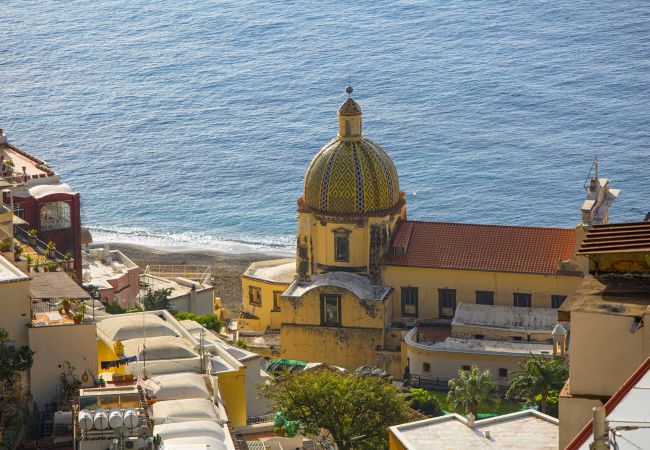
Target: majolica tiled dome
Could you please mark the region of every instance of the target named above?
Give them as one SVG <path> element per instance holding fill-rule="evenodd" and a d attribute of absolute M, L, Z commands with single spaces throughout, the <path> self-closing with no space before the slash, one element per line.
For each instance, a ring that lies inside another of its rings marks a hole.
<path fill-rule="evenodd" d="M 361 110 L 357 103 L 350 98 L 342 106 L 339 111 L 339 135 L 322 148 L 314 157 L 305 175 L 304 202 L 310 209 L 335 215 L 369 215 L 390 210 L 398 204 L 400 197 L 398 175 L 393 163 L 386 153 L 375 143 L 361 135 Z"/>

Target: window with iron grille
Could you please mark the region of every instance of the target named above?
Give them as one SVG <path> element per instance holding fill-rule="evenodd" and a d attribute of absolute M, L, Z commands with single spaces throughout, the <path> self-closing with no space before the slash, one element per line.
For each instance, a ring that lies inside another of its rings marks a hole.
<path fill-rule="evenodd" d="M 401 310 L 402 316 L 411 317 L 417 317 L 418 313 L 418 287 L 401 287 Z"/>
<path fill-rule="evenodd" d="M 513 296 L 513 305 L 516 307 L 531 307 L 532 301 L 532 294 L 524 293 L 514 293 Z"/>
<path fill-rule="evenodd" d="M 494 292 L 492 291 L 476 291 L 476 304 L 487 305 L 493 305 L 494 303 Z"/>

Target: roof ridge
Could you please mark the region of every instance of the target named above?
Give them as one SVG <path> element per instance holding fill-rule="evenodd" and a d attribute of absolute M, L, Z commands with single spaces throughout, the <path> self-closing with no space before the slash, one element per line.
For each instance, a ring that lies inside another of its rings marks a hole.
<path fill-rule="evenodd" d="M 501 228 L 535 229 L 552 230 L 575 231 L 575 228 L 567 227 L 551 227 L 528 225 L 517 225 L 495 224 L 471 223 L 464 222 L 442 221 L 437 221 L 415 220 L 408 219 L 403 222 L 406 223 L 436 224 L 446 224 L 466 226 L 496 227 Z"/>

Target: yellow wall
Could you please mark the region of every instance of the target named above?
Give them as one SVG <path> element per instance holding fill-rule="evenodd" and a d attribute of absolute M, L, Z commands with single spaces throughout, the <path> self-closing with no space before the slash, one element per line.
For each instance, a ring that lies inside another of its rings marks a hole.
<path fill-rule="evenodd" d="M 283 320 L 280 337 L 282 357 L 313 362 L 324 362 L 352 369 L 365 364 L 375 364 L 375 348 L 384 344 L 384 302 L 360 300 L 353 294 L 344 289 L 328 286 L 318 289 L 313 289 L 298 299 L 283 298 L 281 304 Z M 341 327 L 321 326 L 321 293 L 341 294 Z"/>
<path fill-rule="evenodd" d="M 104 372 L 108 372 L 118 374 L 124 374 L 126 366 L 123 365 L 117 368 L 101 369 L 101 361 L 109 361 L 116 360 L 120 358 L 119 356 L 115 354 L 114 350 L 110 347 L 102 340 L 98 338 L 97 343 L 97 369 L 98 373 Z"/>
<path fill-rule="evenodd" d="M 592 408 L 595 406 L 602 406 L 603 402 L 594 398 L 586 398 L 566 396 L 564 390 L 559 398 L 559 448 L 564 449 L 586 424 L 592 417 Z"/>
<path fill-rule="evenodd" d="M 378 301 L 361 300 L 349 291 L 332 286 L 318 287 L 304 294 L 301 298 L 294 300 L 283 298 L 281 302 L 282 315 L 284 324 L 294 324 L 321 325 L 321 294 L 337 294 L 341 296 L 341 327 L 348 327 L 375 328 L 383 329 L 384 323 L 384 302 Z"/>
<path fill-rule="evenodd" d="M 94 323 L 62 325 L 29 328 L 29 346 L 35 351 L 34 362 L 30 372 L 31 378 L 31 391 L 34 397 L 34 401 L 40 405 L 51 402 L 53 400 L 60 382 L 61 365 L 67 360 L 76 368 L 75 373 L 80 380 L 84 371 L 96 372 L 96 364 L 98 352 L 96 338 L 96 327 Z M 93 381 L 91 376 L 84 387 L 93 386 Z"/>
<path fill-rule="evenodd" d="M 311 244 L 310 251 L 311 258 L 315 274 L 323 271 L 322 266 L 354 267 L 367 269 L 368 265 L 370 241 L 370 226 L 376 224 L 383 224 L 387 226 L 390 234 L 397 223 L 398 215 L 394 214 L 390 216 L 378 217 L 352 218 L 348 220 L 330 218 L 326 219 L 317 217 L 310 213 L 300 212 L 298 216 L 298 238 L 302 243 L 305 239 Z M 348 262 L 335 261 L 335 232 L 339 229 L 349 230 L 349 254 L 350 258 Z M 320 264 L 321 269 L 317 268 Z"/>
<path fill-rule="evenodd" d="M 570 395 L 586 395 L 611 396 L 642 363 L 647 358 L 650 348 L 646 346 L 650 337 L 650 333 L 645 326 L 637 329 L 635 333 L 629 332 L 634 319 L 630 317 L 613 314 L 580 312 L 574 311 L 571 315 L 570 366 Z M 644 323 L 650 323 L 650 315 L 645 315 Z"/>
<path fill-rule="evenodd" d="M 407 448 L 398 441 L 390 430 L 389 431 L 389 450 L 408 450 Z"/>
<path fill-rule="evenodd" d="M 30 288 L 29 279 L 5 283 L 0 284 L 0 297 L 2 308 L 2 314 L 0 314 L 0 328 L 4 328 L 9 334 L 9 340 L 22 345 L 28 344 L 28 334 L 26 325 L 31 322 L 30 313 L 30 300 L 29 296 Z"/>
<path fill-rule="evenodd" d="M 273 298 L 274 292 L 278 292 L 282 293 L 288 288 L 289 284 L 273 283 L 263 281 L 258 279 L 246 277 L 242 277 L 242 310 L 257 316 L 260 320 L 248 319 L 240 319 L 241 329 L 256 331 L 264 331 L 269 328 L 275 330 L 280 329 L 282 318 L 282 310 L 278 311 L 273 311 Z M 261 289 L 261 306 L 251 305 L 249 301 L 249 287 L 252 286 Z"/>
<path fill-rule="evenodd" d="M 351 370 L 363 365 L 375 365 L 375 347 L 381 345 L 383 331 L 379 329 L 361 328 L 344 328 L 317 326 L 283 324 L 280 334 L 283 358 L 300 360 L 308 362 L 321 362 L 344 367 Z"/>
<path fill-rule="evenodd" d="M 228 418 L 232 427 L 237 427 L 246 426 L 247 421 L 246 400 L 245 375 L 245 367 L 241 366 L 238 371 L 226 372 L 218 375 L 218 386 L 227 410 Z"/>
<path fill-rule="evenodd" d="M 431 319 L 439 317 L 438 301 L 438 289 L 456 289 L 456 304 L 461 302 L 476 303 L 476 290 L 494 291 L 494 304 L 499 305 L 513 306 L 513 292 L 532 293 L 532 307 L 551 307 L 551 295 L 568 295 L 573 291 L 582 278 L 578 276 L 560 276 L 460 270 L 402 267 L 398 266 L 385 266 L 383 274 L 384 283 L 394 288 L 392 298 L 393 320 L 398 321 L 406 321 L 414 319 L 401 316 L 401 287 L 411 286 L 418 287 L 418 317 L 422 319 Z"/>

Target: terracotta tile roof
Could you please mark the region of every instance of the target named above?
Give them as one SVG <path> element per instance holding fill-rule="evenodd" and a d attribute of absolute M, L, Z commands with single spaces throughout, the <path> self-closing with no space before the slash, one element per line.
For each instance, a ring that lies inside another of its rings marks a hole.
<path fill-rule="evenodd" d="M 453 269 L 542 274 L 555 274 L 580 275 L 576 272 L 560 271 L 558 262 L 569 260 L 572 256 L 576 238 L 575 229 L 509 226 L 434 222 L 405 221 L 399 225 L 393 240 L 393 245 L 383 260 L 385 265 Z M 403 251 L 396 247 L 403 247 Z"/>
<path fill-rule="evenodd" d="M 595 225 L 590 228 L 586 236 L 579 249 L 579 254 L 619 253 L 626 252 L 650 251 L 650 222 L 633 222 L 631 223 L 626 223 Z"/>

